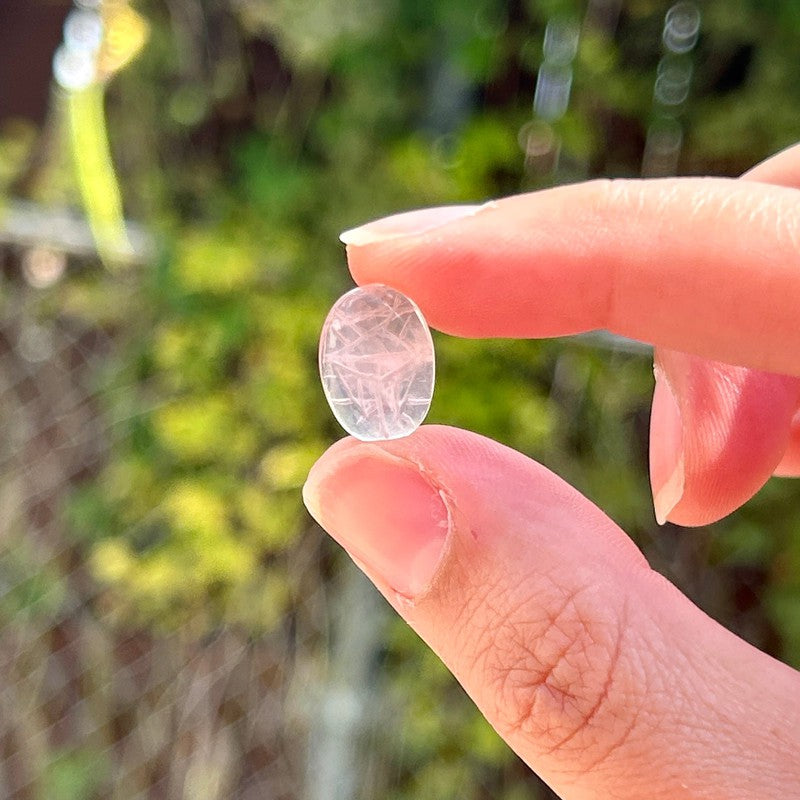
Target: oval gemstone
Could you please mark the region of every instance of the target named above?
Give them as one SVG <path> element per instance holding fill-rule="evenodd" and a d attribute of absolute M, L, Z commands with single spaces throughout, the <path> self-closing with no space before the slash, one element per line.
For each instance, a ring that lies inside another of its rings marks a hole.
<path fill-rule="evenodd" d="M 428 326 L 416 304 L 399 291 L 381 284 L 371 284 L 348 291 L 333 306 L 327 317 L 322 330 L 319 353 L 320 374 L 325 395 L 337 420 L 348 433 L 364 441 L 389 440 L 409 435 L 422 423 L 430 407 L 434 386 L 435 362 L 433 342 Z"/>

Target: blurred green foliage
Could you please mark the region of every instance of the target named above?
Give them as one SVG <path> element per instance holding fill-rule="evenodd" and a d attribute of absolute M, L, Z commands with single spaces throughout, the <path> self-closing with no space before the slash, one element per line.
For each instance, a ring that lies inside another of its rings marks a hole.
<path fill-rule="evenodd" d="M 152 410 L 134 415 L 131 431 L 104 474 L 106 534 L 95 546 L 91 562 L 99 579 L 116 590 L 122 607 L 138 621 L 163 626 L 241 624 L 254 633 L 270 629 L 281 621 L 290 601 L 290 585 L 280 557 L 305 524 L 297 494 L 310 464 L 323 447 L 327 417 L 317 398 L 315 371 L 316 333 L 312 322 L 326 311 L 323 300 L 301 290 L 275 290 L 281 279 L 270 276 L 269 258 L 278 246 L 259 248 L 252 230 L 227 221 L 210 230 L 194 225 L 182 231 L 151 293 L 145 291 L 149 336 L 135 343 L 131 367 L 138 375 L 121 377 L 149 400 Z"/>
<path fill-rule="evenodd" d="M 60 290 L 60 306 L 113 330 L 134 332 L 99 396 L 113 425 L 113 455 L 97 480 L 76 492 L 67 511 L 73 535 L 89 549 L 91 568 L 119 622 L 168 630 L 187 625 L 199 634 L 232 624 L 258 636 L 284 625 L 301 597 L 289 560 L 302 541 L 319 536 L 302 509 L 299 490 L 312 460 L 339 434 L 321 395 L 316 368 L 317 335 L 328 306 L 350 284 L 336 234 L 366 219 L 419 205 L 483 200 L 553 181 L 527 172 L 518 132 L 529 118 L 545 23 L 553 14 L 582 15 L 584 3 L 439 0 L 350 1 L 245 0 L 204 4 L 203 23 L 194 27 L 156 0 L 139 4 L 154 29 L 149 47 L 115 84 L 107 98 L 112 140 L 128 210 L 151 226 L 165 246 L 155 266 L 110 280 L 87 273 Z M 654 525 L 647 478 L 646 439 L 651 367 L 646 358 L 572 342 L 461 341 L 437 334 L 438 380 L 430 420 L 467 427 L 516 447 L 551 467 L 610 513 L 672 579 L 727 626 L 800 666 L 800 499 L 793 483 L 773 482 L 746 508 L 710 531 L 685 533 Z M 795 53 L 800 19 L 794 0 L 735 2 L 706 0 L 691 99 L 680 117 L 685 128 L 681 171 L 734 175 L 799 136 L 800 66 Z M 439 663 L 399 622 L 390 631 L 384 665 L 399 712 L 397 741 L 385 744 L 393 798 L 521 798 L 528 777 Z M 563 179 L 639 173 L 667 2 L 628 0 L 615 33 L 587 27 L 576 59 L 572 106 L 554 128 L 562 143 Z M 67 753 L 48 777 L 54 788 L 89 780 L 85 757 Z M 6 136 L 0 151 L 0 181 L 7 183 L 29 132 Z M 44 603 L 35 581 L 5 600 L 35 610 Z M 49 173 L 47 195 L 70 182 Z"/>
<path fill-rule="evenodd" d="M 110 767 L 103 755 L 87 748 L 82 750 L 66 751 L 56 754 L 55 758 L 47 765 L 46 771 L 42 778 L 41 797 L 57 797 L 63 800 L 82 800 L 93 795 L 107 778 Z"/>

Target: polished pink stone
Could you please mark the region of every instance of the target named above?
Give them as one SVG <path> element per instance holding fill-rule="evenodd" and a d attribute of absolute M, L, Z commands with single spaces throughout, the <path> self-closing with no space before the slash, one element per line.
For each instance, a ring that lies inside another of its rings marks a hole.
<path fill-rule="evenodd" d="M 434 350 L 430 331 L 418 307 L 401 292 L 381 284 L 371 284 L 351 290 L 334 304 L 324 324 L 320 340 L 319 363 L 323 388 L 334 415 L 347 432 L 364 441 L 395 439 L 411 434 L 421 423 L 429 410 L 434 388 Z"/>

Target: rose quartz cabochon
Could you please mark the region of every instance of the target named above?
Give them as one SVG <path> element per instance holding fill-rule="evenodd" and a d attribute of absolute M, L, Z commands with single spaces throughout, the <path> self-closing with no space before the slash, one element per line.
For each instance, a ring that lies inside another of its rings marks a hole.
<path fill-rule="evenodd" d="M 428 327 L 418 307 L 401 292 L 381 284 L 372 284 L 350 290 L 334 304 L 323 326 L 319 352 L 320 375 L 326 397 L 337 420 L 348 433 L 364 441 L 396 439 L 410 434 L 421 424 L 429 410 L 433 394 L 435 367 L 433 341 Z"/>

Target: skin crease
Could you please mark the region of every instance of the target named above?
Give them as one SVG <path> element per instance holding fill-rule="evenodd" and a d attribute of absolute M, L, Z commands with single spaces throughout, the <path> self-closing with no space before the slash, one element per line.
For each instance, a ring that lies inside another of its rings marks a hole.
<path fill-rule="evenodd" d="M 758 800 L 800 797 L 800 675 L 725 631 L 649 567 L 626 535 L 593 504 L 543 467 L 506 447 L 466 431 L 425 425 L 404 440 L 365 444 L 349 438 L 336 443 L 314 466 L 304 489 L 305 504 L 324 528 L 345 547 L 390 603 L 443 660 L 509 745 L 566 800 Z M 683 458 L 682 492 L 673 513 L 714 518 L 746 499 L 763 476 L 796 458 L 797 396 L 800 355 L 787 315 L 800 299 L 800 277 L 789 215 L 800 194 L 758 182 L 694 181 L 638 182 L 612 190 L 629 216 L 613 214 L 607 189 L 591 184 L 516 198 L 434 225 L 418 235 L 401 235 L 421 219 L 393 220 L 391 237 L 348 245 L 351 270 L 358 281 L 382 281 L 408 292 L 437 326 L 470 335 L 554 335 L 612 320 L 618 330 L 657 342 L 661 374 L 654 401 L 654 435 L 663 438 L 659 469 L 669 476 L 676 447 Z M 758 180 L 792 183 L 800 176 L 800 150 L 792 149 L 759 167 Z M 550 270 L 564 279 L 562 308 L 537 296 Z M 517 230 L 528 218 L 524 206 L 553 222 L 543 234 Z M 568 215 L 575 221 L 595 220 L 597 226 L 560 243 L 554 234 L 569 229 Z M 787 296 L 770 295 L 774 313 L 759 318 L 760 302 L 778 287 Z M 461 293 L 435 293 L 458 273 Z M 747 472 L 748 445 L 762 447 L 750 456 L 759 468 Z M 467 303 L 475 292 L 487 292 L 480 307 Z M 491 284 L 503 265 L 512 279 Z M 621 251 L 632 215 L 636 231 Z M 735 326 L 724 322 L 720 304 L 729 316 L 735 309 Z M 535 309 L 543 311 L 533 322 L 521 315 Z M 692 339 L 674 320 L 691 323 Z M 663 347 L 692 349 L 690 356 Z M 585 285 L 588 295 L 569 296 Z"/>

